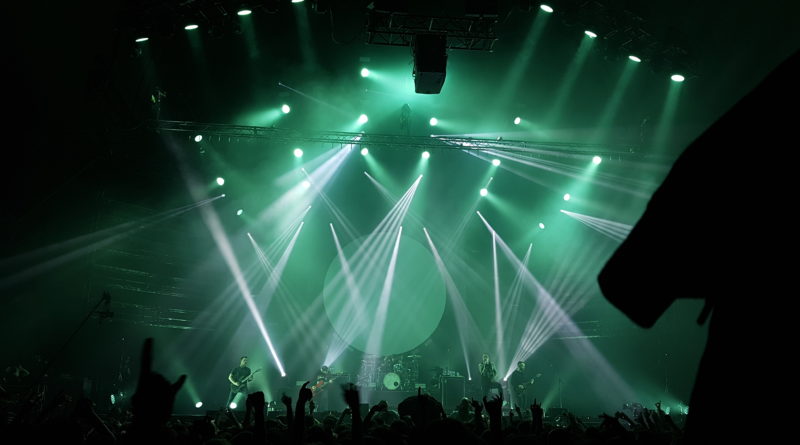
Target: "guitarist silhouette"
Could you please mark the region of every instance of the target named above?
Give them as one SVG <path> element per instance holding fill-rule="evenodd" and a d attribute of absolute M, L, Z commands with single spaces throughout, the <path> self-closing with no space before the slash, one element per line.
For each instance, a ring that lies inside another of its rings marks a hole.
<path fill-rule="evenodd" d="M 516 404 L 519 406 L 524 407 L 528 406 L 529 393 L 528 391 L 530 387 L 541 375 L 541 373 L 531 376 L 529 374 L 526 370 L 526 363 L 523 361 L 519 361 L 515 370 L 511 375 L 510 380 L 516 400 Z"/>
<path fill-rule="evenodd" d="M 248 361 L 248 357 L 243 355 L 240 359 L 240 365 L 234 368 L 230 373 L 228 377 L 229 382 L 231 383 L 229 397 L 225 407 L 230 407 L 231 403 L 239 393 L 247 393 L 247 383 L 252 380 L 255 373 L 260 371 L 260 369 L 253 372 L 247 367 Z"/>

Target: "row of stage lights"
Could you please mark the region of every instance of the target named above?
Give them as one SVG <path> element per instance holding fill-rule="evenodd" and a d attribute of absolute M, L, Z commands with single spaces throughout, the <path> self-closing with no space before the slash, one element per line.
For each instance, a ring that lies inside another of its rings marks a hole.
<path fill-rule="evenodd" d="M 304 153 L 300 147 L 293 149 L 293 156 L 296 158 L 301 158 Z M 602 162 L 602 158 L 599 156 L 593 156 L 592 161 L 593 165 L 598 165 Z M 488 195 L 488 183 L 487 187 L 483 187 L 479 191 L 480 196 L 484 197 Z M 223 177 L 217 177 L 215 181 L 218 186 L 222 186 L 226 183 Z M 360 151 L 361 156 L 366 156 L 370 153 L 368 147 L 363 147 Z M 421 158 L 425 160 L 430 158 L 430 151 L 423 151 L 421 154 Z M 301 185 L 306 189 L 310 188 L 311 184 L 309 180 L 302 180 Z M 491 162 L 494 167 L 497 167 L 501 165 L 500 159 L 494 158 Z M 563 195 L 563 201 L 569 201 L 572 196 L 568 193 Z M 202 135 L 198 135 L 193 139 L 198 142 L 202 140 Z M 238 217 L 243 214 L 243 209 L 238 209 L 236 213 Z M 544 229 L 544 223 L 539 223 L 540 229 Z M 493 178 L 490 178 L 490 183 Z"/>
<path fill-rule="evenodd" d="M 679 82 L 683 82 L 686 78 L 681 74 L 675 73 L 670 76 L 672 81 Z M 540 9 L 545 12 L 550 14 L 554 12 L 554 9 L 550 6 L 546 4 L 541 4 Z M 251 9 L 241 9 L 236 14 L 240 16 L 247 16 L 253 13 Z M 590 30 L 585 30 L 584 34 L 593 40 L 598 37 L 598 34 Z M 184 29 L 189 31 L 198 29 L 200 27 L 195 23 L 190 23 L 185 26 Z M 636 63 L 641 63 L 642 59 L 635 55 L 632 54 L 628 55 L 628 59 Z M 360 71 L 361 77 L 368 77 L 370 73 L 369 68 L 363 67 Z M 145 42 L 149 40 L 147 36 L 142 36 L 134 40 L 138 43 Z M 432 126 L 436 126 L 437 122 L 436 118 L 431 118 L 430 122 Z M 288 113 L 289 105 L 283 105 L 284 113 Z M 300 3 L 304 0 L 292 0 L 292 3 Z M 519 124 L 519 118 L 516 118 L 514 123 Z M 366 114 L 361 116 L 366 118 Z"/>

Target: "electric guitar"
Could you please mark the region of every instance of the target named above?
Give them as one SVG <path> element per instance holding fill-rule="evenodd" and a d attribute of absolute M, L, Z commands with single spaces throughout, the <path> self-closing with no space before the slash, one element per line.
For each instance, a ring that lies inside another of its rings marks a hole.
<path fill-rule="evenodd" d="M 532 385 L 534 384 L 536 380 L 542 376 L 542 374 L 541 373 L 537 373 L 534 377 L 531 378 L 529 382 L 515 386 L 516 393 L 519 395 L 520 394 L 524 394 L 527 389 Z"/>
<path fill-rule="evenodd" d="M 262 370 L 259 368 L 254 371 L 246 377 L 240 380 L 238 386 L 231 383 L 231 391 L 241 392 L 246 390 L 246 385 L 248 382 L 253 380 L 255 374 Z"/>
<path fill-rule="evenodd" d="M 319 377 L 314 385 L 310 388 L 314 394 L 319 392 L 329 384 L 338 379 L 342 375 L 330 375 L 326 378 L 324 377 Z"/>

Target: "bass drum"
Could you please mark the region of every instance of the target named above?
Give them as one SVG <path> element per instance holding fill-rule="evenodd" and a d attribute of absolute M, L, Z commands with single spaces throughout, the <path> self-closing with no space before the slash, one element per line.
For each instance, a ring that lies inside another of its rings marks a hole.
<path fill-rule="evenodd" d="M 386 389 L 391 390 L 395 390 L 399 388 L 401 384 L 401 380 L 398 374 L 394 373 L 395 372 L 390 372 L 385 375 L 383 379 L 383 384 Z"/>

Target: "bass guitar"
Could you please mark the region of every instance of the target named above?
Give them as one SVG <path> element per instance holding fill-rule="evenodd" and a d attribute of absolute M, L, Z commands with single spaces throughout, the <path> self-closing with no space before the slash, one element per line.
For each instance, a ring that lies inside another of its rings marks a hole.
<path fill-rule="evenodd" d="M 239 381 L 239 386 L 231 384 L 231 391 L 240 392 L 245 391 L 247 383 L 253 380 L 255 374 L 262 370 L 259 368 L 254 371 L 250 374 Z"/>

